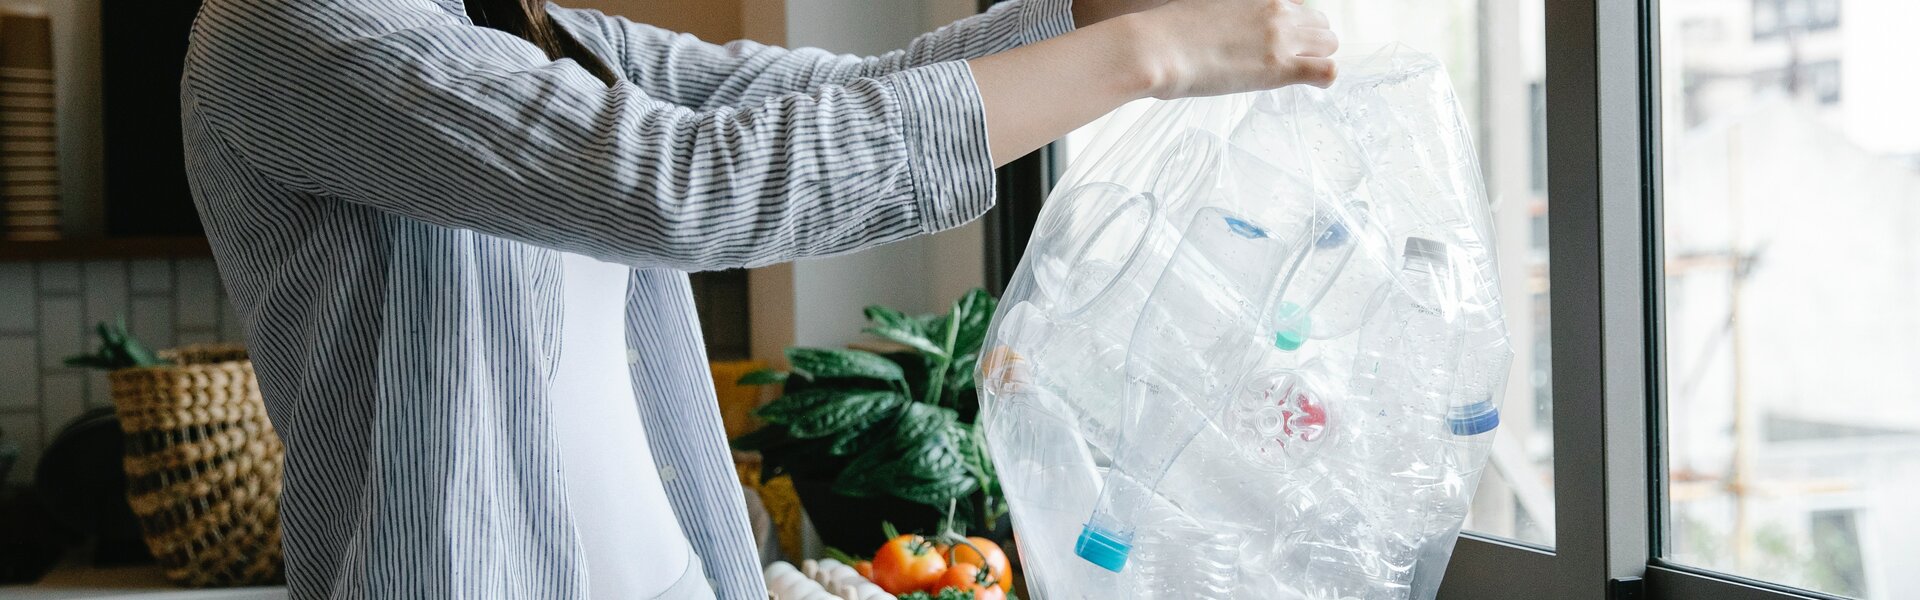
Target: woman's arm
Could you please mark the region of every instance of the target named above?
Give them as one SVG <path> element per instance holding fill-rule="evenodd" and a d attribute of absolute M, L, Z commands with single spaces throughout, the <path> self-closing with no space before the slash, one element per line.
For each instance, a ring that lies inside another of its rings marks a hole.
<path fill-rule="evenodd" d="M 1316 79 L 1292 41 L 1247 44 L 1279 36 L 1317 38 L 1294 29 L 1314 13 L 1280 0 L 1178 0 L 1133 19 L 1116 19 L 1059 40 L 977 61 L 978 79 L 965 62 L 945 62 L 765 100 L 750 106 L 694 110 L 652 99 L 626 83 L 609 87 L 571 64 L 552 62 L 531 46 L 501 32 L 462 25 L 447 15 L 392 3 L 367 1 L 353 10 L 404 13 L 350 21 L 331 3 L 231 0 L 224 9 L 250 11 L 244 19 L 206 21 L 191 54 L 186 98 L 222 139 L 276 185 L 455 227 L 630 264 L 697 270 L 746 266 L 845 252 L 963 224 L 992 204 L 993 168 L 1133 98 L 1250 89 Z M 245 40 L 236 47 L 276 49 L 273 55 L 222 50 L 224 39 Z M 1181 28 L 1215 22 L 1208 36 L 1177 35 Z"/>
<path fill-rule="evenodd" d="M 988 117 L 992 153 L 997 164 L 1008 162 L 1059 138 L 1127 102 L 1144 97 L 1172 98 L 1226 94 L 1302 83 L 1326 87 L 1336 75 L 1331 55 L 1338 45 L 1324 15 L 1301 5 L 1302 0 L 1173 0 L 1143 12 L 1122 15 L 1089 28 L 1083 34 L 1065 36 L 971 61 Z"/>
<path fill-rule="evenodd" d="M 612 66 L 650 96 L 671 103 L 698 109 L 752 105 L 781 94 L 810 92 L 827 85 L 845 84 L 856 79 L 879 77 L 918 66 L 979 57 L 1066 34 L 1076 27 L 1076 11 L 1070 4 L 1119 5 L 1144 0 L 1015 0 L 917 37 L 906 48 L 871 57 L 838 54 L 815 48 L 788 49 L 744 40 L 718 45 L 687 35 L 588 10 L 554 9 L 555 20 L 570 31 L 601 35 L 612 49 Z"/>
<path fill-rule="evenodd" d="M 555 18 L 570 31 L 600 34 L 614 50 L 615 67 L 648 94 L 671 103 L 696 108 L 749 105 L 779 94 L 811 91 L 825 85 L 842 84 L 858 78 L 878 77 L 910 68 L 946 61 L 973 59 L 1054 38 L 1080 28 L 1164 4 L 1167 0 L 1015 0 L 1001 3 L 982 13 L 919 36 L 903 49 L 872 57 L 837 54 L 814 48 L 787 49 L 744 40 L 717 46 L 685 33 L 677 33 L 588 10 L 554 9 Z"/>

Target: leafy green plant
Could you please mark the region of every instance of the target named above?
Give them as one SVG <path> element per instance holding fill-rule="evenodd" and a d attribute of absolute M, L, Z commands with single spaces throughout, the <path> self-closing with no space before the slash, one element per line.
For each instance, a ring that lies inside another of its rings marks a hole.
<path fill-rule="evenodd" d="M 112 322 L 100 322 L 96 328 L 102 344 L 95 352 L 67 357 L 63 363 L 70 367 L 116 370 L 128 368 L 158 366 L 168 364 L 128 332 L 124 318 Z"/>
<path fill-rule="evenodd" d="M 911 316 L 888 307 L 870 306 L 864 312 L 871 325 L 863 331 L 899 344 L 911 350 L 884 355 L 849 349 L 789 348 L 786 353 L 792 371 L 759 370 L 741 377 L 742 385 L 783 385 L 783 395 L 756 412 L 768 425 L 733 440 L 736 449 L 763 453 L 763 479 L 785 474 L 832 482 L 835 493 L 853 497 L 891 496 L 935 507 L 954 517 L 991 527 L 1006 511 L 996 475 L 984 448 L 984 436 L 975 421 L 978 412 L 973 373 L 997 301 L 978 288 L 958 299 L 946 315 Z"/>

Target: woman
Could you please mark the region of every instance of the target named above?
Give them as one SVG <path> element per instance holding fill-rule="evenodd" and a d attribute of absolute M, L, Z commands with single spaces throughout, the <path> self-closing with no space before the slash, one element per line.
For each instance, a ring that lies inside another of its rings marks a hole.
<path fill-rule="evenodd" d="M 1320 13 L 1285 0 L 1020 0 L 923 36 L 903 51 L 866 59 L 740 43 L 722 47 L 591 12 L 545 7 L 535 0 L 206 0 L 194 34 L 182 93 L 189 173 L 225 282 L 241 313 L 269 411 L 288 449 L 282 515 L 289 584 L 293 597 L 765 598 L 754 549 L 713 397 L 685 273 L 848 252 L 964 224 L 991 205 L 993 169 L 1137 97 L 1169 98 L 1331 82 L 1335 41 Z"/>

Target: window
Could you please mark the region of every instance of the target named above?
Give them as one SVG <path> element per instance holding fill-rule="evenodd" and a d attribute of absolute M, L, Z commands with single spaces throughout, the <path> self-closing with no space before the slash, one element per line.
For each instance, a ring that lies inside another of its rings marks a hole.
<path fill-rule="evenodd" d="M 1662 558 L 1680 564 L 1844 597 L 1896 599 L 1920 588 L 1920 519 L 1908 517 L 1920 492 L 1920 356 L 1920 321 L 1913 308 L 1920 300 L 1920 246 L 1913 242 L 1920 219 L 1920 172 L 1908 158 L 1920 145 L 1910 108 L 1920 97 L 1909 65 L 1910 41 L 1839 23 L 1838 0 L 1758 0 L 1749 6 L 1712 0 L 1661 0 L 1659 22 L 1677 27 L 1703 19 L 1754 20 L 1756 39 L 1783 29 L 1808 30 L 1787 52 L 1774 43 L 1677 35 L 1666 40 L 1658 64 L 1664 76 L 1696 83 L 1666 88 L 1657 105 L 1668 117 L 1657 141 L 1664 158 L 1662 188 L 1664 381 L 1667 457 Z M 1883 82 L 1842 78 L 1842 65 L 1886 77 Z M 1871 536 L 1860 526 L 1868 518 L 1875 524 Z M 1736 83 L 1745 76 L 1756 83 L 1749 89 Z"/>

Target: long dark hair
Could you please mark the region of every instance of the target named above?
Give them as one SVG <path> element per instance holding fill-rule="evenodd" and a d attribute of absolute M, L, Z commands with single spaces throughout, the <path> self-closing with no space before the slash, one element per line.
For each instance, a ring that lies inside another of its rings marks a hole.
<path fill-rule="evenodd" d="M 602 60 L 591 52 L 574 37 L 556 24 L 545 10 L 546 0 L 465 0 L 466 11 L 476 25 L 500 30 L 527 40 L 540 48 L 551 59 L 572 58 L 609 86 L 616 80 L 614 74 Z"/>

